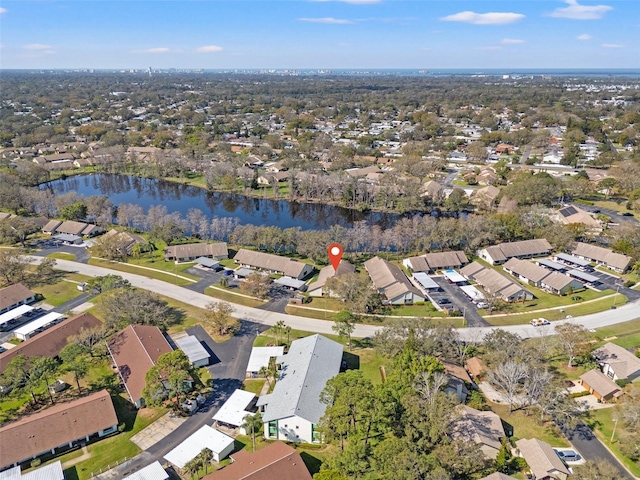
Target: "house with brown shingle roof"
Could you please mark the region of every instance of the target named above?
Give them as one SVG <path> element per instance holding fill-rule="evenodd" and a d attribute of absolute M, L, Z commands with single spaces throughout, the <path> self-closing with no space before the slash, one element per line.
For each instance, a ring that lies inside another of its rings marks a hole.
<path fill-rule="evenodd" d="M 378 293 L 382 294 L 386 299 L 384 303 L 395 305 L 411 304 L 426 300 L 424 296 L 409 280 L 399 267 L 377 256 L 365 261 L 364 266 L 370 277 Z"/>
<path fill-rule="evenodd" d="M 615 344 L 610 342 L 595 350 L 592 354 L 600 366 L 602 373 L 613 380 L 622 380 L 633 381 L 640 376 L 640 358 L 636 357 L 633 353 Z"/>
<path fill-rule="evenodd" d="M 24 341 L 12 348 L 0 353 L 0 374 L 4 371 L 13 358 L 19 355 L 23 355 L 27 357 L 56 357 L 67 344 L 69 337 L 76 335 L 83 330 L 100 326 L 102 322 L 92 314 L 88 313 L 83 313 L 67 319 L 47 329 L 43 332 Z"/>
<path fill-rule="evenodd" d="M 89 226 L 87 223 L 74 221 L 66 221 L 57 227 L 56 232 L 58 234 L 67 234 L 76 235 L 80 236 L 83 235 L 83 231 Z"/>
<path fill-rule="evenodd" d="M 403 260 L 402 262 L 405 267 L 410 269 L 414 272 L 425 272 L 430 273 L 437 270 L 454 269 L 460 268 L 468 263 L 468 259 L 463 251 L 446 251 L 444 252 L 432 252 L 416 257 L 411 257 Z"/>
<path fill-rule="evenodd" d="M 0 314 L 7 312 L 19 306 L 31 303 L 35 301 L 35 294 L 21 283 L 17 283 L 0 289 Z"/>
<path fill-rule="evenodd" d="M 451 434 L 452 438 L 477 445 L 484 455 L 487 460 L 494 460 L 497 456 L 502 446 L 501 440 L 506 436 L 500 417 L 496 414 L 490 411 L 481 411 L 462 404 L 455 408 L 456 416 L 451 426 Z"/>
<path fill-rule="evenodd" d="M 531 472 L 537 480 L 564 480 L 569 476 L 570 472 L 551 446 L 547 443 L 538 439 L 534 438 L 532 439 L 521 439 L 516 442 L 516 446 L 519 452 L 519 456 L 525 459 Z"/>
<path fill-rule="evenodd" d="M 309 285 L 307 291 L 310 296 L 318 297 L 327 294 L 332 297 L 331 292 L 324 288 L 326 283 L 329 278 L 336 277 L 351 273 L 355 273 L 355 266 L 346 260 L 342 259 L 339 264 L 337 270 L 334 270 L 333 266 L 329 265 L 321 269 L 317 280 Z"/>
<path fill-rule="evenodd" d="M 219 260 L 228 258 L 228 251 L 227 244 L 223 242 L 217 243 L 205 243 L 187 244 L 171 246 L 165 249 L 165 261 L 173 260 L 177 262 L 184 262 L 194 260 L 199 257 L 212 258 Z"/>
<path fill-rule="evenodd" d="M 45 225 L 44 225 L 42 229 L 43 233 L 51 235 L 55 233 L 56 233 L 57 228 L 62 224 L 62 222 L 58 220 L 51 220 Z"/>
<path fill-rule="evenodd" d="M 45 454 L 54 453 L 70 448 L 79 442 L 87 442 L 94 438 L 99 438 L 109 434 L 117 432 L 118 420 L 111 398 L 107 390 L 102 390 L 85 397 L 66 403 L 61 403 L 41 411 L 5 425 L 0 428 L 0 468 L 11 466 L 33 459 Z"/>
<path fill-rule="evenodd" d="M 472 262 L 459 271 L 465 278 L 472 279 L 480 285 L 488 295 L 497 295 L 505 301 L 510 302 L 521 300 L 529 300 L 534 298 L 533 293 L 523 287 L 518 283 L 490 268 L 487 268 L 477 262 Z"/>
<path fill-rule="evenodd" d="M 513 480 L 516 478 L 511 476 L 504 474 L 500 472 L 496 472 L 480 479 L 481 480 Z"/>
<path fill-rule="evenodd" d="M 509 259 L 513 257 L 521 259 L 548 255 L 552 251 L 552 247 L 546 239 L 534 239 L 521 241 L 501 243 L 497 245 L 484 248 L 478 251 L 478 256 L 492 265 L 499 265 L 504 263 Z"/>
<path fill-rule="evenodd" d="M 294 260 L 287 257 L 249 250 L 240 249 L 234 257 L 234 261 L 244 267 L 254 268 L 287 276 L 300 280 L 310 275 L 313 271 L 313 267 L 305 263 Z"/>
<path fill-rule="evenodd" d="M 615 382 L 598 370 L 594 369 L 587 372 L 580 376 L 580 382 L 589 393 L 594 395 L 600 402 L 606 402 L 620 396 L 622 392 L 620 387 Z"/>
<path fill-rule="evenodd" d="M 622 273 L 628 269 L 632 259 L 630 256 L 625 255 L 613 252 L 612 250 L 594 245 L 581 242 L 577 242 L 572 252 L 572 254 L 579 258 L 591 261 L 605 266 L 617 272 Z"/>
<path fill-rule="evenodd" d="M 471 376 L 475 379 L 480 377 L 485 374 L 487 370 L 486 366 L 482 360 L 478 357 L 472 357 L 466 360 L 465 366 L 467 370 Z"/>
<path fill-rule="evenodd" d="M 160 356 L 173 350 L 161 331 L 154 326 L 132 324 L 128 326 L 108 340 L 107 345 L 110 355 L 132 403 L 141 408 L 145 405 L 142 393 L 146 384 L 145 379 L 146 374 L 155 364 Z"/>
<path fill-rule="evenodd" d="M 298 452 L 290 446 L 282 442 L 278 441 L 250 454 L 246 449 L 230 455 L 233 463 L 204 477 L 203 480 L 311 480 L 311 476 Z"/>

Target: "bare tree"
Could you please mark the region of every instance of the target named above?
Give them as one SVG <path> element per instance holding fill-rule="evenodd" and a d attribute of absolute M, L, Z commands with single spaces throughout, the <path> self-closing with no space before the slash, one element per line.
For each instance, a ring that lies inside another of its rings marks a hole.
<path fill-rule="evenodd" d="M 487 378 L 491 384 L 499 388 L 504 395 L 509 407 L 510 413 L 513 409 L 514 405 L 520 405 L 522 401 L 523 381 L 527 378 L 528 372 L 525 364 L 512 360 L 508 360 L 498 365 L 489 371 Z"/>
<path fill-rule="evenodd" d="M 568 357 L 568 367 L 572 369 L 574 358 L 588 354 L 592 350 L 592 346 L 590 342 L 591 336 L 585 327 L 581 325 L 570 323 L 555 326 L 555 332 L 558 334 L 557 343 L 558 348 Z"/>

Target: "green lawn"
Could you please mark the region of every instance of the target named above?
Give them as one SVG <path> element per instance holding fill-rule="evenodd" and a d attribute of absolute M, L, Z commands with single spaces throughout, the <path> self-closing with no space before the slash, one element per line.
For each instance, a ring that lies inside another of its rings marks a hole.
<path fill-rule="evenodd" d="M 47 257 L 57 259 L 67 260 L 74 261 L 76 258 L 76 256 L 72 254 L 64 252 L 55 252 L 48 255 L 47 256 Z"/>
<path fill-rule="evenodd" d="M 528 415 L 524 410 L 517 410 L 509 413 L 509 406 L 497 404 L 487 401 L 488 405 L 494 413 L 498 414 L 502 420 L 513 427 L 513 435 L 516 439 L 529 438 L 537 438 L 550 444 L 554 447 L 566 447 L 570 446 L 566 439 L 562 435 L 557 427 L 551 422 L 540 423 L 538 415 Z"/>
<path fill-rule="evenodd" d="M 263 387 L 267 380 L 263 378 L 252 378 L 250 379 L 245 379 L 243 383 L 243 389 L 256 395 L 259 395 Z"/>
<path fill-rule="evenodd" d="M 591 412 L 591 419 L 587 422 L 591 428 L 593 428 L 597 436 L 636 477 L 640 477 L 640 462 L 634 462 L 622 454 L 619 450 L 617 436 L 613 437 L 614 441 L 610 442 L 613 434 L 615 409 L 611 408 L 599 409 Z M 617 428 L 622 427 L 619 424 Z"/>
<path fill-rule="evenodd" d="M 529 323 L 530 320 L 542 317 L 552 321 L 566 318 L 567 315 L 577 316 L 600 312 L 611 309 L 614 303 L 614 297 L 600 299 L 590 303 L 567 306 L 562 309 L 547 310 L 542 312 L 515 314 L 509 314 L 502 316 L 484 316 L 485 320 L 491 324 L 497 326 L 520 324 Z M 628 299 L 623 294 L 618 294 L 615 300 L 615 305 L 620 306 L 626 303 Z M 540 307 L 535 307 L 536 311 Z M 616 293 L 611 291 L 609 293 Z"/>
<path fill-rule="evenodd" d="M 285 307 L 285 312 L 290 315 L 301 316 L 301 317 L 312 318 L 331 321 L 335 321 L 335 316 L 337 312 L 331 312 L 307 309 L 303 308 L 297 308 L 294 304 L 290 304 Z"/>
<path fill-rule="evenodd" d="M 218 286 L 210 286 L 205 290 L 205 294 L 217 299 L 250 307 L 258 307 L 263 305 L 267 302 L 255 298 L 245 296 L 238 288 L 231 289 Z"/>
<path fill-rule="evenodd" d="M 82 294 L 82 292 L 77 289 L 77 284 L 73 282 L 62 280 L 54 284 L 41 286 L 33 288 L 34 292 L 43 295 L 45 303 L 55 306 L 59 306 L 72 299 Z"/>
<path fill-rule="evenodd" d="M 91 258 L 88 262 L 89 265 L 97 266 L 119 271 L 136 274 L 150 278 L 152 278 L 181 286 L 189 285 L 195 282 L 195 277 L 187 274 L 179 273 L 178 274 L 185 277 L 194 279 L 194 281 L 186 280 L 167 273 L 144 269 L 132 264 L 126 264 L 99 259 Z"/>
<path fill-rule="evenodd" d="M 365 378 L 369 379 L 374 384 L 378 384 L 382 383 L 380 368 L 382 366 L 390 367 L 393 361 L 377 353 L 375 349 L 371 348 L 354 348 L 346 357 L 348 368 L 359 368 Z"/>

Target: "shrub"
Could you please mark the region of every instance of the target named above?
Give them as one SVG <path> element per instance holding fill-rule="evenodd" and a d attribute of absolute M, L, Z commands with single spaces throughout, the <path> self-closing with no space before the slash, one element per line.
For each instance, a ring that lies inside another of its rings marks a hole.
<path fill-rule="evenodd" d="M 30 462 L 30 466 L 33 468 L 38 467 L 41 463 L 41 459 L 39 458 L 35 458 Z"/>

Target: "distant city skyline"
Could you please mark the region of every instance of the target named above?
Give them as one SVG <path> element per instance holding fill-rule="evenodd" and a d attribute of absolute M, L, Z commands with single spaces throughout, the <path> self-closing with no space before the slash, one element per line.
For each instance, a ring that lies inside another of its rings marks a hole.
<path fill-rule="evenodd" d="M 7 69 L 168 69 L 403 69 L 487 68 L 492 69 L 546 68 L 555 69 L 640 68 L 640 2 L 631 0 L 536 0 L 510 1 L 368 0 L 202 0 L 198 1 L 2 0 L 0 4 L 0 68 Z"/>

